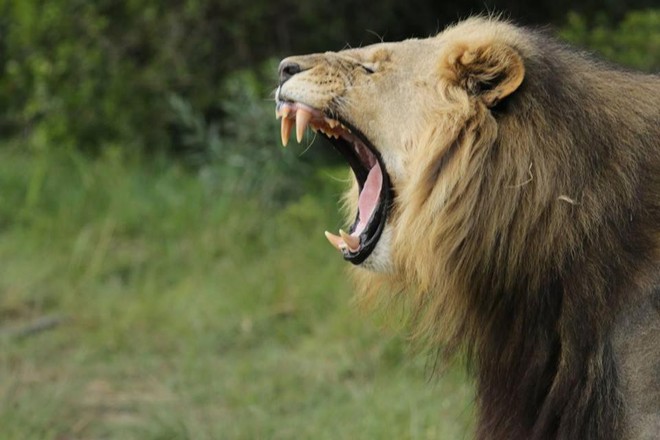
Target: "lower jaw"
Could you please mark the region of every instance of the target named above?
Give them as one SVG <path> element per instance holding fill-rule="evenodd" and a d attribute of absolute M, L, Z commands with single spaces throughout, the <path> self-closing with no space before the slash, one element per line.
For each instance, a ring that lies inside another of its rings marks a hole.
<path fill-rule="evenodd" d="M 378 241 L 371 252 L 359 263 L 351 261 L 356 267 L 377 273 L 386 274 L 393 272 L 393 264 L 391 260 L 391 252 L 392 234 L 389 228 L 385 227 Z"/>

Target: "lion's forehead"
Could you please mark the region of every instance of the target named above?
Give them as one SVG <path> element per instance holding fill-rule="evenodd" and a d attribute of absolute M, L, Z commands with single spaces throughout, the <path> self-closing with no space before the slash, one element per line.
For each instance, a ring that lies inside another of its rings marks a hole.
<path fill-rule="evenodd" d="M 347 57 L 355 60 L 359 62 L 378 63 L 383 63 L 404 61 L 414 57 L 418 62 L 422 62 L 427 56 L 432 55 L 440 49 L 442 45 L 442 41 L 437 37 L 431 37 L 426 39 L 411 39 L 395 42 L 387 42 L 379 43 L 359 48 L 353 48 L 347 49 L 337 52 L 329 52 L 328 55 L 338 55 Z"/>

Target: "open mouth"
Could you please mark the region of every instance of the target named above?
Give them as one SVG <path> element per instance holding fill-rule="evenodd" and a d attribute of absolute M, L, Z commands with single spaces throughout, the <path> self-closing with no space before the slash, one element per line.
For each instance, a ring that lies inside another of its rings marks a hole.
<path fill-rule="evenodd" d="M 305 129 L 309 126 L 313 131 L 322 133 L 346 160 L 354 172 L 359 187 L 358 210 L 355 220 L 347 232 L 340 229 L 339 236 L 326 231 L 325 235 L 329 242 L 342 253 L 345 259 L 356 265 L 362 263 L 373 251 L 384 229 L 393 199 L 393 190 L 381 156 L 360 131 L 339 117 L 335 117 L 301 103 L 286 101 L 277 101 L 276 116 L 281 119 L 281 133 L 283 146 L 287 145 L 292 130 L 295 124 L 297 141 L 301 142 Z"/>

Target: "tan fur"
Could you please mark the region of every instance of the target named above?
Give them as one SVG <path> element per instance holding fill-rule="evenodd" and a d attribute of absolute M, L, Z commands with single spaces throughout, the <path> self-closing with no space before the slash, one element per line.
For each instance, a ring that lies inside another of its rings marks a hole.
<path fill-rule="evenodd" d="M 660 80 L 655 76 L 635 74 L 606 67 L 565 48 L 542 35 L 496 20 L 478 18 L 466 21 L 430 39 L 406 41 L 289 59 L 302 66 L 302 72 L 283 84 L 280 91 L 288 98 L 339 116 L 361 130 L 382 155 L 397 195 L 386 229 L 391 238 L 373 257 L 385 274 L 356 269 L 356 280 L 367 298 L 402 297 L 412 306 L 415 333 L 449 353 L 463 347 L 477 365 L 480 418 L 478 438 L 619 438 L 646 431 L 639 423 L 658 423 L 657 397 L 635 400 L 635 406 L 647 403 L 643 416 L 631 417 L 625 389 L 638 389 L 622 342 L 612 343 L 614 332 L 620 342 L 625 305 L 657 296 L 660 253 Z M 642 371 L 647 376 L 660 369 L 660 352 L 647 353 L 656 367 Z M 657 329 L 660 314 L 655 312 L 642 321 Z M 657 380 L 639 376 L 638 384 L 658 384 Z M 355 188 L 347 197 L 355 213 Z M 619 370 L 624 372 L 623 386 L 619 386 Z"/>

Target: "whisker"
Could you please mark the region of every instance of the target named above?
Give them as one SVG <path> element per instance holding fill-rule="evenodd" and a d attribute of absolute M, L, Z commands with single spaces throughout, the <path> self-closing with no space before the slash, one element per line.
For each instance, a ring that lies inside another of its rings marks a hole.
<path fill-rule="evenodd" d="M 313 135 L 312 139 L 309 142 L 307 146 L 298 156 L 299 157 L 301 157 L 311 148 L 315 141 L 317 137 L 317 133 L 313 132 L 312 131 Z"/>

